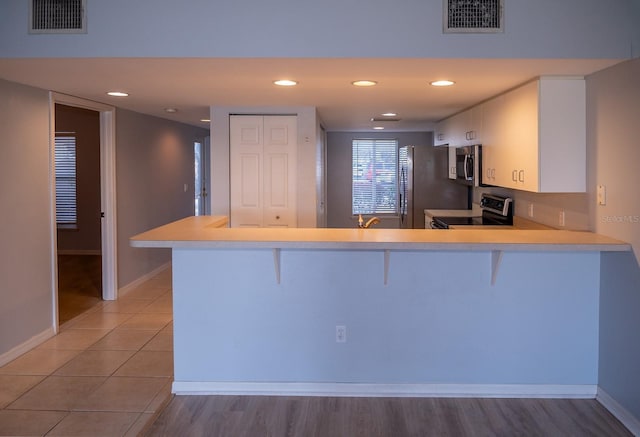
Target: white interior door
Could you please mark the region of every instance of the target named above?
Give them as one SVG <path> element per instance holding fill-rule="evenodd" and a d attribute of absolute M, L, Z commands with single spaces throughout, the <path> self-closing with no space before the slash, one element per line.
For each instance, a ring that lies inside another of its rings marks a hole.
<path fill-rule="evenodd" d="M 264 195 L 263 226 L 272 227 L 296 227 L 296 191 L 295 180 L 297 133 L 295 116 L 265 116 L 264 121 L 264 145 L 263 149 L 264 163 L 264 180 L 263 191 Z"/>
<path fill-rule="evenodd" d="M 230 185 L 231 203 L 230 222 L 232 227 L 254 227 L 273 226 L 296 227 L 296 188 L 295 183 L 297 136 L 297 120 L 295 116 L 231 116 L 230 121 Z"/>
<path fill-rule="evenodd" d="M 262 188 L 261 177 L 263 146 L 263 116 L 232 116 L 230 120 L 230 198 L 231 209 L 230 218 L 231 227 L 262 227 Z"/>

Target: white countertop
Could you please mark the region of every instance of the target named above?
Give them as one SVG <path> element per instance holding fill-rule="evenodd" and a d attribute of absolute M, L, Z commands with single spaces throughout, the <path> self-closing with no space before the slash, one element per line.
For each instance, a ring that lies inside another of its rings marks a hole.
<path fill-rule="evenodd" d="M 186 218 L 151 230 L 132 237 L 129 243 L 134 247 L 195 248 L 216 248 L 324 249 L 347 250 L 437 250 L 460 251 L 497 251 L 501 250 L 520 251 L 628 251 L 632 249 L 628 243 L 601 235 L 588 232 L 559 230 L 519 229 L 414 229 L 278 228 L 226 228 L 227 218 L 223 216 L 201 216 Z"/>

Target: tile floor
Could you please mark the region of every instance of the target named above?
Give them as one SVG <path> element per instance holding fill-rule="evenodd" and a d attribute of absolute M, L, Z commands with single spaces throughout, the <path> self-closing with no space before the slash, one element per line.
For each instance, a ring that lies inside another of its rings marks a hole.
<path fill-rule="evenodd" d="M 169 399 L 173 372 L 173 351 L 171 272 L 167 269 L 114 302 L 104 301 L 62 325 L 59 334 L 13 361 L 0 368 L 0 436 L 137 436 Z"/>

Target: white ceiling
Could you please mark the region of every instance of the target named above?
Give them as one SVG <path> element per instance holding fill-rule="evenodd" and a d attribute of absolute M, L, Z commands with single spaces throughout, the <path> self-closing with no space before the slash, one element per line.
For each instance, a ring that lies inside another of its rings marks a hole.
<path fill-rule="evenodd" d="M 607 59 L 395 59 L 384 58 L 314 59 L 166 58 L 58 58 L 54 59 L 0 59 L 0 78 L 198 126 L 209 127 L 199 119 L 209 117 L 209 106 L 316 106 L 326 129 L 330 131 L 369 131 L 375 124 L 369 120 L 385 112 L 397 112 L 400 122 L 386 122 L 387 130 L 404 131 L 430 130 L 434 122 L 540 75 L 587 75 L 622 61 Z M 291 88 L 276 87 L 271 82 L 280 78 L 299 80 L 299 85 Z M 370 79 L 379 82 L 376 87 L 358 88 L 349 84 L 356 79 Z M 438 88 L 429 85 L 430 81 L 444 78 L 457 81 L 454 87 Z M 110 90 L 121 90 L 131 93 L 127 98 L 113 98 L 104 94 Z M 163 110 L 168 107 L 178 108 L 178 113 L 168 114 Z"/>

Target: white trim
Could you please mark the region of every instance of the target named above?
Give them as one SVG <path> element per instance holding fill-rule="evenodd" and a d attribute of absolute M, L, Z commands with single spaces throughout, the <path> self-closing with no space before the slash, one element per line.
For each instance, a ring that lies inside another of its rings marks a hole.
<path fill-rule="evenodd" d="M 640 419 L 635 417 L 625 408 L 621 405 L 605 391 L 602 388 L 598 387 L 597 391 L 596 400 L 601 404 L 623 424 L 633 435 L 640 436 Z"/>
<path fill-rule="evenodd" d="M 0 355 L 0 366 L 3 366 L 11 361 L 15 359 L 56 335 L 55 329 L 53 326 L 32 337 L 28 340 L 20 344 L 6 352 Z"/>
<path fill-rule="evenodd" d="M 71 249 L 67 250 L 58 250 L 57 253 L 59 255 L 100 255 L 102 254 L 101 250 L 82 250 Z"/>
<path fill-rule="evenodd" d="M 102 262 L 103 300 L 116 300 L 118 291 L 117 276 L 117 226 L 116 203 L 116 180 L 115 107 L 110 110 L 101 110 L 100 115 L 101 192 L 101 211 L 105 214 L 101 221 L 102 227 L 101 234 Z"/>
<path fill-rule="evenodd" d="M 124 286 L 120 288 L 118 292 L 118 296 L 121 297 L 125 295 L 145 282 L 151 279 L 160 273 L 166 270 L 171 267 L 171 262 L 167 262 L 159 267 L 150 272 L 149 272 L 133 281 Z"/>
<path fill-rule="evenodd" d="M 51 290 L 52 308 L 51 325 L 54 335 L 58 332 L 59 326 L 58 297 L 58 287 L 57 244 L 56 202 L 55 173 L 55 99 L 53 93 L 49 92 L 49 195 L 49 224 L 51 240 L 50 256 L 51 264 Z"/>
<path fill-rule="evenodd" d="M 503 384 L 375 384 L 353 383 L 286 383 L 250 382 L 218 382 L 174 381 L 172 385 L 172 392 L 177 395 L 242 395 L 321 396 L 378 397 L 467 397 L 492 398 L 496 397 L 505 398 L 563 398 L 592 399 L 596 397 L 597 385 L 551 385 L 525 384 L 521 385 Z"/>

